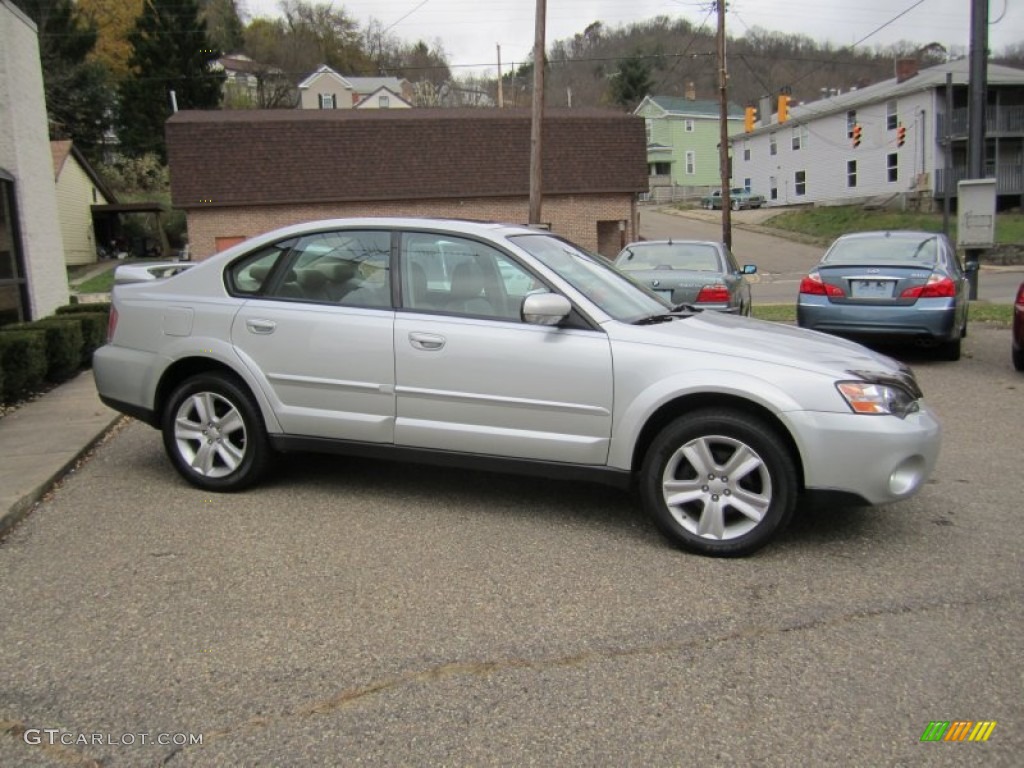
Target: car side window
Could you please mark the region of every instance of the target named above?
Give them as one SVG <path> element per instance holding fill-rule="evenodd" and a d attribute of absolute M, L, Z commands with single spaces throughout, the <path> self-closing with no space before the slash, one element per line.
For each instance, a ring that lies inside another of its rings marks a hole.
<path fill-rule="evenodd" d="M 483 243 L 436 233 L 405 233 L 402 237 L 400 256 L 402 275 L 402 306 L 412 310 L 496 318 L 506 320 L 519 320 L 522 299 L 529 291 L 541 286 L 535 277 L 507 255 Z"/>
<path fill-rule="evenodd" d="M 265 289 L 268 284 L 274 268 L 294 241 L 288 241 L 261 249 L 245 256 L 231 265 L 227 272 L 229 287 L 232 293 L 251 295 L 258 295 Z"/>
<path fill-rule="evenodd" d="M 318 233 L 301 238 L 292 250 L 293 255 L 281 278 L 265 294 L 271 297 L 361 307 L 390 308 L 390 231 L 355 231 L 341 230 L 332 232 Z"/>

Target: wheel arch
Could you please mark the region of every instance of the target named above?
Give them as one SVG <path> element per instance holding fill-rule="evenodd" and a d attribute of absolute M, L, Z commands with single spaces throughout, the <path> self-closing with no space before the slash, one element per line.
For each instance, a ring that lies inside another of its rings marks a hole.
<path fill-rule="evenodd" d="M 268 410 L 258 390 L 246 376 L 231 366 L 215 358 L 200 356 L 189 356 L 177 360 L 165 369 L 156 387 L 153 410 L 155 426 L 159 426 L 165 406 L 171 395 L 182 382 L 196 375 L 207 373 L 217 373 L 231 377 L 239 385 L 249 392 L 263 418 L 266 430 L 271 431 L 276 422 L 272 414 L 268 414 Z"/>
<path fill-rule="evenodd" d="M 631 471 L 635 473 L 639 471 L 645 456 L 656 436 L 671 422 L 690 413 L 709 408 L 719 408 L 732 410 L 755 417 L 772 429 L 786 446 L 797 472 L 799 488 L 802 492 L 805 486 L 802 457 L 796 442 L 785 424 L 769 409 L 755 402 L 736 395 L 724 393 L 700 392 L 681 396 L 664 403 L 651 414 L 641 429 L 634 445 L 631 462 Z"/>

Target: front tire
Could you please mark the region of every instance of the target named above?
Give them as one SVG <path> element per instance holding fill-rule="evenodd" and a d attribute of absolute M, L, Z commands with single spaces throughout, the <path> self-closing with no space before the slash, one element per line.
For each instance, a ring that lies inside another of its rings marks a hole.
<path fill-rule="evenodd" d="M 677 545 L 694 552 L 712 556 L 739 556 L 751 554 L 763 546 L 789 522 L 796 506 L 798 491 L 797 470 L 787 447 L 772 428 L 759 419 L 730 409 L 708 409 L 674 420 L 656 437 L 645 457 L 641 471 L 640 488 L 644 506 L 661 532 Z"/>
<path fill-rule="evenodd" d="M 179 473 L 190 483 L 205 490 L 226 492 L 242 490 L 257 481 L 266 467 L 270 454 L 269 444 L 259 411 L 249 391 L 234 376 L 214 372 L 196 375 L 183 382 L 168 399 L 163 413 L 162 428 L 165 451 Z"/>

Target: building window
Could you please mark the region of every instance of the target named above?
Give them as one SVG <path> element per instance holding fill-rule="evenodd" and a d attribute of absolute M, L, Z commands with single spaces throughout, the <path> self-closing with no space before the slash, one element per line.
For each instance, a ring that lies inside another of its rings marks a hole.
<path fill-rule="evenodd" d="M 898 181 L 898 157 L 897 153 L 891 153 L 886 156 L 887 160 L 887 176 L 888 182 L 894 182 Z"/>
<path fill-rule="evenodd" d="M 685 156 L 685 173 L 688 175 L 693 175 L 696 173 L 695 164 L 695 152 L 691 150 L 692 151 L 686 151 Z"/>
<path fill-rule="evenodd" d="M 684 128 L 685 132 L 693 132 L 695 128 L 694 120 L 690 119 L 686 119 L 684 122 Z"/>
<path fill-rule="evenodd" d="M 847 187 L 852 188 L 857 187 L 857 164 L 856 160 L 851 160 L 847 162 Z"/>
<path fill-rule="evenodd" d="M 743 145 L 743 161 L 746 162 L 750 161 L 751 157 L 751 151 L 748 140 L 744 140 Z"/>
<path fill-rule="evenodd" d="M 743 188 L 748 192 L 750 192 L 752 188 L 752 179 L 748 177 L 744 179 Z"/>
<path fill-rule="evenodd" d="M 378 98 L 378 107 L 382 109 L 389 108 L 390 104 L 389 103 L 389 97 L 385 95 L 380 95 Z"/>
<path fill-rule="evenodd" d="M 336 109 L 336 104 L 334 94 L 319 93 L 320 109 Z"/>
<path fill-rule="evenodd" d="M 645 119 L 645 126 L 646 140 L 647 144 L 652 144 L 653 126 L 653 121 L 649 119 Z"/>
<path fill-rule="evenodd" d="M 778 200 L 778 189 L 777 178 L 774 176 L 769 176 L 769 196 L 771 200 Z"/>
<path fill-rule="evenodd" d="M 769 154 L 773 156 L 777 154 L 776 134 L 773 132 L 769 134 Z"/>
<path fill-rule="evenodd" d="M 793 126 L 792 133 L 792 149 L 795 151 L 799 150 L 807 144 L 808 130 L 806 125 Z"/>
<path fill-rule="evenodd" d="M 671 164 L 668 162 L 656 162 L 648 164 L 649 170 L 649 175 L 654 177 L 669 176 L 671 175 Z"/>
<path fill-rule="evenodd" d="M 846 114 L 846 124 L 847 138 L 852 138 L 854 127 L 857 123 L 857 114 L 856 110 L 849 110 Z"/>
<path fill-rule="evenodd" d="M 22 321 L 28 319 L 29 299 L 27 293 L 27 286 L 24 276 L 24 267 L 15 205 L 16 199 L 13 180 L 0 168 L 0 325 Z"/>
<path fill-rule="evenodd" d="M 886 124 L 887 130 L 895 130 L 898 126 L 898 119 L 897 100 L 888 100 L 886 106 Z"/>
<path fill-rule="evenodd" d="M 794 174 L 794 192 L 796 196 L 804 196 L 806 193 L 806 171 L 796 171 Z"/>

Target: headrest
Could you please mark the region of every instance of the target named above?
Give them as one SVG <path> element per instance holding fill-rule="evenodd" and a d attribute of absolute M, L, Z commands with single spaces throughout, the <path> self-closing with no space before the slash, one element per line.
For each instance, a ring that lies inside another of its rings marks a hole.
<path fill-rule="evenodd" d="M 358 265 L 353 261 L 331 261 L 321 263 L 316 266 L 316 270 L 322 273 L 326 279 L 332 282 L 343 282 L 352 278 L 357 273 Z"/>
<path fill-rule="evenodd" d="M 315 290 L 323 287 L 327 281 L 327 277 L 317 269 L 300 269 L 295 271 L 297 283 L 305 290 Z"/>
<path fill-rule="evenodd" d="M 269 273 L 271 268 L 269 265 L 257 264 L 250 267 L 249 274 L 252 279 L 262 284 Z"/>

